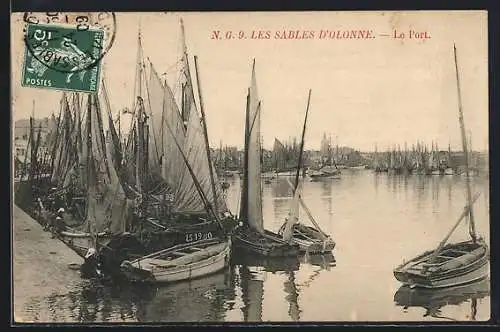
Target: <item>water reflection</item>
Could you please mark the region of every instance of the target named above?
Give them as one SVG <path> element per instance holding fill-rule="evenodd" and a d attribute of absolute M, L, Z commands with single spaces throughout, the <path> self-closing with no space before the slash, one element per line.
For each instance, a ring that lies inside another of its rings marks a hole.
<path fill-rule="evenodd" d="M 336 265 L 336 261 L 334 256 L 332 253 L 324 254 L 316 254 L 304 253 L 306 254 L 300 256 L 300 262 L 309 264 L 313 266 L 318 266 L 322 269 L 326 270 L 330 270 L 331 267 L 335 267 Z"/>
<path fill-rule="evenodd" d="M 298 299 L 299 293 L 295 281 L 295 274 L 292 270 L 286 273 L 288 278 L 284 283 L 284 290 L 287 295 L 286 295 L 285 299 L 289 304 L 288 314 L 293 321 L 299 321 L 301 312 L 298 303 Z"/>
<path fill-rule="evenodd" d="M 489 288 L 480 289 L 488 284 L 470 285 L 464 290 L 433 291 L 400 289 L 394 294 L 400 284 L 393 278 L 392 269 L 404 259 L 414 256 L 429 248 L 434 248 L 449 230 L 465 203 L 465 178 L 455 176 L 398 176 L 361 171 L 353 172 L 345 171 L 341 180 L 327 179 L 315 182 L 301 180 L 304 200 L 321 228 L 335 239 L 337 246 L 334 251 L 335 256 L 305 255 L 297 258 L 277 259 L 264 259 L 248 256 L 232 257 L 231 267 L 220 273 L 204 278 L 157 288 L 116 288 L 95 284 L 90 280 L 77 280 L 68 294 L 32 298 L 24 308 L 27 319 L 42 322 L 109 322 L 236 321 L 296 321 L 345 321 L 351 319 L 371 321 L 395 320 L 454 319 L 468 320 L 489 317 Z M 285 177 L 280 177 L 263 189 L 265 227 L 272 230 L 280 227 L 289 209 L 291 190 Z M 473 178 L 474 191 L 482 194 L 475 206 L 478 232 L 489 239 L 489 179 Z M 240 197 L 240 179 L 235 176 L 228 191 L 228 205 L 234 214 L 238 212 Z M 457 236 L 467 236 L 466 226 L 457 230 Z M 344 305 L 331 309 L 332 299 L 336 299 Z M 468 317 L 462 316 L 465 309 Z"/>
<path fill-rule="evenodd" d="M 470 301 L 470 320 L 476 320 L 477 310 L 477 300 L 484 298 L 490 295 L 490 283 L 488 279 L 486 279 L 470 284 L 456 287 L 439 289 L 424 289 L 416 288 L 412 289 L 406 286 L 402 286 L 394 295 L 394 300 L 396 304 L 406 310 L 411 307 L 420 307 L 426 310 L 423 317 L 430 316 L 435 318 L 439 318 L 451 320 L 456 320 L 455 318 L 443 316 L 441 309 L 445 306 L 457 306 L 463 303 Z"/>
<path fill-rule="evenodd" d="M 144 301 L 149 301 L 154 297 L 155 289 L 148 286 L 116 285 L 112 286 L 106 285 L 102 285 L 99 281 L 90 279 L 91 280 L 84 280 L 72 291 L 66 294 L 54 294 L 44 297 L 35 297 L 30 299 L 25 308 L 25 316 L 29 317 L 28 321 L 37 322 L 78 322 L 82 323 L 114 321 L 135 321 L 137 312 L 137 305 Z"/>
<path fill-rule="evenodd" d="M 243 320 L 247 322 L 258 322 L 262 321 L 262 314 L 263 300 L 266 295 L 264 292 L 264 286 L 268 273 L 276 274 L 277 273 L 283 273 L 287 275 L 287 279 L 283 284 L 283 288 L 286 294 L 285 299 L 289 304 L 289 312 L 293 320 L 298 320 L 300 311 L 297 303 L 298 293 L 295 285 L 294 272 L 298 270 L 300 265 L 299 261 L 297 257 L 278 258 L 251 257 L 247 255 L 233 257 L 232 263 L 237 264 L 236 269 L 239 276 L 239 287 L 242 294 L 241 298 L 243 303 L 241 310 L 243 314 Z M 269 296 L 278 296 L 273 290 Z"/>
<path fill-rule="evenodd" d="M 139 301 L 136 315 L 138 322 L 191 322 L 200 321 L 215 322 L 224 320 L 224 315 L 226 310 L 230 309 L 229 302 L 234 296 L 233 288 L 231 284 L 231 272 L 229 269 L 206 277 L 159 287 L 156 290 L 155 296 L 149 300 Z"/>

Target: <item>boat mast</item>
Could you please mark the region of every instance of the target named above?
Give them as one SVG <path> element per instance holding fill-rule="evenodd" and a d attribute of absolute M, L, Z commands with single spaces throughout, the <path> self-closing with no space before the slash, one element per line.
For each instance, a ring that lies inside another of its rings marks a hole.
<path fill-rule="evenodd" d="M 243 218 L 247 221 L 248 201 L 248 158 L 249 136 L 249 120 L 250 114 L 249 116 L 250 109 L 249 111 L 250 101 L 250 88 L 248 88 L 246 105 L 245 120 L 245 128 L 243 162 L 243 181 L 241 193 L 241 203 L 239 217 L 240 219 Z"/>
<path fill-rule="evenodd" d="M 307 121 L 310 103 L 311 93 L 311 88 L 309 91 L 307 105 L 306 109 L 305 116 L 302 133 L 301 142 L 299 153 L 298 163 L 295 178 L 293 193 L 294 191 L 294 194 L 298 186 L 300 170 L 302 166 L 303 148 L 304 150 L 305 134 Z"/>
<path fill-rule="evenodd" d="M 458 98 L 458 104 L 459 120 L 461 132 L 462 141 L 464 156 L 464 160 L 466 176 L 466 191 L 468 208 L 469 224 L 469 232 L 473 242 L 476 242 L 477 235 L 476 237 L 474 216 L 472 202 L 472 198 L 470 178 L 469 169 L 469 159 L 467 141 L 465 126 L 464 122 L 462 105 L 460 83 L 458 69 L 456 49 L 455 43 L 453 46 L 456 75 L 457 88 Z"/>
<path fill-rule="evenodd" d="M 201 91 L 200 82 L 197 56 L 194 56 L 195 68 L 196 76 L 198 91 L 200 102 L 200 109 L 204 135 L 205 145 L 207 156 L 209 168 L 211 185 L 213 194 L 214 213 L 218 215 L 219 211 L 218 210 L 217 194 L 215 181 L 214 177 L 213 162 L 212 164 L 211 154 L 208 137 L 208 132 L 206 122 L 206 118 L 204 109 L 204 105 Z"/>
<path fill-rule="evenodd" d="M 142 110 L 142 104 L 139 98 L 142 96 L 142 52 L 141 33 L 139 29 L 138 36 L 138 48 L 137 59 L 135 95 L 136 101 L 134 107 L 138 114 L 136 114 L 136 126 L 137 148 L 136 163 L 135 167 L 136 177 L 136 187 L 138 192 L 142 192 L 142 171 L 141 163 L 143 162 L 143 131 L 141 118 L 143 117 Z"/>

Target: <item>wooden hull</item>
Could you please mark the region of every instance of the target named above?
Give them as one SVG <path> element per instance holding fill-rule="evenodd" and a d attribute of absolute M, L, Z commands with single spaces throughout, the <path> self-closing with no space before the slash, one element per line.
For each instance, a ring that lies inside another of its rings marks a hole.
<path fill-rule="evenodd" d="M 293 233 L 291 241 L 299 246 L 299 252 L 307 252 L 313 254 L 320 254 L 331 253 L 335 246 L 335 242 L 329 237 L 324 240 L 322 234 L 317 230 L 313 228 L 299 223 L 293 226 Z M 278 233 L 278 235 L 282 236 L 283 226 Z"/>
<path fill-rule="evenodd" d="M 265 234 L 260 234 L 247 228 L 239 228 L 233 234 L 232 239 L 235 251 L 245 252 L 243 253 L 272 257 L 277 257 L 298 256 L 299 252 L 299 246 L 295 244 L 289 244 L 281 239 L 278 234 L 269 231 L 265 231 Z"/>
<path fill-rule="evenodd" d="M 428 261 L 434 251 L 428 251 L 404 264 L 401 265 L 394 270 L 394 275 L 397 280 L 410 287 L 433 288 L 440 288 L 457 286 L 473 282 L 487 277 L 489 272 L 489 254 L 487 246 L 483 243 L 479 243 L 475 244 L 470 241 L 446 245 L 438 258 L 442 262 L 430 263 Z M 452 255 L 457 257 L 450 257 Z"/>
<path fill-rule="evenodd" d="M 130 263 L 126 262 L 122 263 L 123 273 L 128 276 L 130 281 L 145 281 L 135 278 L 139 275 L 143 276 L 149 274 L 150 276 L 146 281 L 157 283 L 167 283 L 197 278 L 209 275 L 224 269 L 229 263 L 231 248 L 230 242 L 216 242 L 204 246 L 199 242 L 195 244 L 184 246 L 177 246 L 172 249 L 170 253 L 173 254 L 179 251 L 193 248 L 200 245 L 201 249 L 184 255 L 178 258 L 166 257 L 141 258 Z"/>

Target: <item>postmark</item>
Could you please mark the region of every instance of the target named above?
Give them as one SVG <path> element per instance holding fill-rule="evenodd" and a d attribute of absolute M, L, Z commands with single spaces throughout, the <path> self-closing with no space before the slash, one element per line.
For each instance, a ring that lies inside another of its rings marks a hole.
<path fill-rule="evenodd" d="M 114 13 L 99 13 L 25 13 L 23 18 L 26 25 L 24 31 L 25 51 L 22 78 L 22 86 L 88 92 L 98 92 L 101 69 L 101 61 L 113 44 L 115 33 L 116 22 Z"/>

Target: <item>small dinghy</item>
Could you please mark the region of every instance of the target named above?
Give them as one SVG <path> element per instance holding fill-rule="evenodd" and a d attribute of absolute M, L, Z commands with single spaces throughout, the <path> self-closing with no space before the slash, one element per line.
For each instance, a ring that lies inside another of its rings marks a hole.
<path fill-rule="evenodd" d="M 395 278 L 411 288 L 417 287 L 428 288 L 441 288 L 461 285 L 473 282 L 487 277 L 489 273 L 489 252 L 487 244 L 476 234 L 473 205 L 478 198 L 479 194 L 472 198 L 468 159 L 468 150 L 463 117 L 456 51 L 454 45 L 454 54 L 458 94 L 459 120 L 461 131 L 466 178 L 466 191 L 467 203 L 464 210 L 453 227 L 435 250 L 427 251 L 406 263 L 402 264 L 394 270 Z M 468 220 L 470 240 L 452 244 L 447 244 L 448 239 L 463 220 Z"/>
<path fill-rule="evenodd" d="M 428 251 L 395 269 L 394 274 L 395 278 L 410 287 L 437 288 L 456 286 L 473 282 L 485 278 L 488 273 L 488 268 L 489 254 L 487 246 L 481 241 L 468 241 L 459 243 L 451 244 L 444 247 L 437 256 L 434 256 L 435 251 Z"/>
<path fill-rule="evenodd" d="M 230 243 L 227 241 L 213 240 L 198 241 L 192 244 L 184 244 L 156 252 L 132 261 L 124 261 L 121 265 L 122 273 L 132 282 L 144 282 L 165 283 L 191 279 L 209 275 L 219 271 L 228 266 L 230 255 Z"/>

